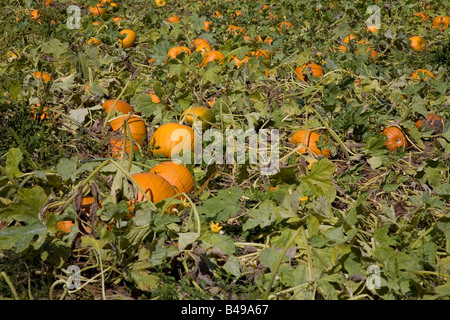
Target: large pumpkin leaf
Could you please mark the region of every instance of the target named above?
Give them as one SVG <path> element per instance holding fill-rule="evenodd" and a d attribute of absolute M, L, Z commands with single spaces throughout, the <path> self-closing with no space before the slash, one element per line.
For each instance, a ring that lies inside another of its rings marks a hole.
<path fill-rule="evenodd" d="M 37 186 L 30 189 L 24 189 L 19 192 L 17 198 L 17 202 L 10 203 L 4 210 L 0 211 L 0 222 L 11 222 L 15 220 L 16 224 L 0 230 L 0 250 L 8 249 L 12 249 L 20 253 L 32 245 L 35 249 L 39 249 L 46 239 L 47 227 L 39 218 L 40 208 L 47 202 L 47 196 L 41 187 Z"/>

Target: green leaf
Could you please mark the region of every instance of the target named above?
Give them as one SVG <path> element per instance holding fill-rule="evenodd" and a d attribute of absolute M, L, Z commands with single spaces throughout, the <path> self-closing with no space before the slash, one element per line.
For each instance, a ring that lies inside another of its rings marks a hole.
<path fill-rule="evenodd" d="M 230 256 L 227 260 L 223 267 L 225 271 L 237 278 L 239 278 L 241 275 L 240 268 L 240 264 L 238 260 L 235 256 Z"/>
<path fill-rule="evenodd" d="M 233 239 L 229 236 L 224 234 L 214 233 L 209 233 L 209 232 L 202 235 L 201 240 L 205 243 L 202 243 L 202 247 L 206 247 L 211 246 L 216 247 L 220 249 L 230 256 L 234 254 L 236 250 Z"/>
<path fill-rule="evenodd" d="M 68 158 L 63 158 L 58 163 L 56 168 L 58 172 L 63 180 L 68 180 L 76 170 L 77 168 L 77 163 L 75 159 L 76 158 L 66 159 Z"/>
<path fill-rule="evenodd" d="M 256 227 L 264 228 L 270 225 L 276 221 L 276 215 L 272 214 L 275 210 L 275 206 L 273 202 L 269 200 L 264 200 L 266 201 L 262 202 L 258 208 L 249 210 L 248 214 L 247 212 L 248 219 L 243 226 L 243 231 L 253 229 Z"/>
<path fill-rule="evenodd" d="M 47 200 L 47 196 L 41 187 L 37 186 L 30 189 L 24 189 L 18 192 L 17 202 L 13 202 L 0 212 L 0 222 L 10 222 L 13 220 L 24 223 L 26 225 L 14 225 L 0 230 L 0 250 L 9 249 L 13 248 L 17 252 L 21 252 L 26 249 L 31 245 L 36 249 L 41 247 L 45 240 L 47 232 L 47 226 L 40 221 L 39 216 L 40 210 Z"/>
<path fill-rule="evenodd" d="M 328 193 L 328 192 L 333 185 L 331 178 L 331 175 L 335 172 L 335 167 L 333 163 L 327 159 L 323 158 L 318 161 L 312 168 L 309 174 L 302 178 L 301 179 L 301 183 L 306 185 L 310 189 L 315 191 L 316 196 L 320 196 Z"/>
<path fill-rule="evenodd" d="M 215 84 L 219 82 L 219 78 L 218 75 L 220 74 L 222 67 L 219 65 L 215 65 L 213 66 L 208 68 L 203 75 L 203 80 L 204 78 L 205 82 L 209 82 L 213 84 Z"/>
<path fill-rule="evenodd" d="M 266 248 L 261 251 L 259 255 L 260 259 L 260 261 L 264 266 L 268 267 L 272 272 L 275 268 L 278 260 L 280 258 L 282 253 L 282 249 Z M 282 263 L 290 260 L 288 256 L 285 254 L 282 259 Z"/>
<path fill-rule="evenodd" d="M 84 247 L 90 247 L 100 252 L 104 246 L 108 243 L 108 240 L 106 239 L 96 239 L 88 235 L 86 235 L 81 237 L 81 246 Z"/>
<path fill-rule="evenodd" d="M 239 211 L 241 209 L 241 205 L 239 201 L 243 193 L 242 189 L 237 187 L 233 187 L 228 190 L 219 190 L 216 197 L 208 199 L 204 203 L 202 207 L 198 207 L 198 213 L 205 216 L 208 218 L 213 218 L 210 220 L 217 221 L 226 221 L 231 217 L 236 215 Z"/>
<path fill-rule="evenodd" d="M 160 283 L 160 278 L 153 274 L 149 274 L 147 269 L 151 267 L 149 258 L 151 253 L 145 248 L 141 248 L 139 252 L 139 256 L 138 261 L 133 263 L 130 272 L 130 276 L 133 281 L 136 285 L 139 290 L 146 291 L 154 291 L 159 287 Z"/>
<path fill-rule="evenodd" d="M 151 96 L 147 94 L 141 94 L 131 101 L 136 111 L 137 112 L 141 112 L 145 117 L 149 117 L 153 115 L 156 112 L 160 111 L 165 108 L 162 104 L 153 102 Z"/>
<path fill-rule="evenodd" d="M 186 247 L 194 242 L 199 238 L 200 234 L 198 233 L 191 232 L 188 232 L 184 233 L 179 233 L 178 236 L 179 236 L 178 243 L 178 247 L 180 250 L 184 250 Z"/>
<path fill-rule="evenodd" d="M 21 175 L 22 175 L 22 173 L 19 168 L 19 165 L 23 157 L 23 154 L 21 150 L 17 148 L 10 148 L 7 154 L 6 165 L 6 172 L 10 177 L 15 178 Z"/>

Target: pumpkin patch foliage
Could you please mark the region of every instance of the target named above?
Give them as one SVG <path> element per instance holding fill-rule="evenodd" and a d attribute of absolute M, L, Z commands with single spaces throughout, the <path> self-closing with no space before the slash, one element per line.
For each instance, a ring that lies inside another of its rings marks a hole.
<path fill-rule="evenodd" d="M 85 0 L 21 1 L 3 0 L 0 20 L 0 299 L 110 300 L 119 299 L 176 300 L 431 300 L 450 299 L 450 100 L 448 60 L 450 35 L 447 1 L 399 1 L 201 0 Z M 72 270 L 78 270 L 76 282 Z"/>

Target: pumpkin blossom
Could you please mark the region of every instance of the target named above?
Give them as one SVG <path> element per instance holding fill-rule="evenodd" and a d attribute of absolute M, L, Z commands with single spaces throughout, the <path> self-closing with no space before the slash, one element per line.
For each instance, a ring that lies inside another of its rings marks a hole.
<path fill-rule="evenodd" d="M 214 221 L 211 221 L 210 226 L 211 232 L 213 233 L 217 233 L 224 227 L 220 226 L 219 227 L 219 223 L 218 221 L 215 225 Z"/>

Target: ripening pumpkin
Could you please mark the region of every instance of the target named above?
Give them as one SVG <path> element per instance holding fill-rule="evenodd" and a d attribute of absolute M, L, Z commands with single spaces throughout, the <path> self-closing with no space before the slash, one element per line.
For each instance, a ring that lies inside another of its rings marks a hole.
<path fill-rule="evenodd" d="M 33 10 L 30 14 L 30 18 L 33 20 L 36 20 L 41 21 L 41 19 L 39 19 L 41 16 L 41 12 L 40 14 L 39 10 L 35 9 L 37 10 Z"/>
<path fill-rule="evenodd" d="M 159 127 L 154 133 L 150 141 L 150 146 L 154 154 L 158 154 L 168 158 L 170 158 L 175 155 L 189 148 L 192 153 L 194 149 L 194 131 L 188 126 L 176 123 L 168 123 Z"/>
<path fill-rule="evenodd" d="M 428 80 L 428 76 L 425 74 L 427 74 L 432 78 L 434 78 L 435 77 L 433 73 L 428 70 L 424 69 L 417 69 L 412 75 L 412 79 L 416 80 L 414 81 L 419 81 L 422 77 L 424 81 L 426 81 Z"/>
<path fill-rule="evenodd" d="M 123 144 L 123 140 L 121 139 L 110 139 L 111 152 L 111 156 L 115 158 L 120 158 L 120 157 L 122 153 Z M 130 154 L 130 144 L 129 139 L 126 139 L 125 148 L 127 154 Z M 139 151 L 138 146 L 133 143 L 133 150 L 135 151 Z"/>
<path fill-rule="evenodd" d="M 285 22 L 280 22 L 277 26 L 278 30 L 281 32 L 282 32 L 288 29 L 293 28 L 294 28 L 294 25 L 292 23 L 284 21 Z"/>
<path fill-rule="evenodd" d="M 123 115 L 117 117 L 110 120 L 109 123 L 113 131 L 117 131 L 120 129 L 123 133 L 125 129 L 124 125 L 126 119 L 130 128 L 131 134 L 133 140 L 140 145 L 144 145 L 143 144 L 147 135 L 147 126 L 144 120 L 140 117 L 136 115 Z"/>
<path fill-rule="evenodd" d="M 118 16 L 116 16 L 118 17 L 113 17 L 112 21 L 118 25 L 121 23 L 119 22 L 123 20 L 123 18 Z"/>
<path fill-rule="evenodd" d="M 324 139 L 324 145 L 327 139 L 323 136 L 315 132 L 310 130 L 306 130 L 306 138 L 305 135 L 305 130 L 301 129 L 294 133 L 290 141 L 298 146 L 303 142 L 303 146 L 297 151 L 300 153 L 306 153 L 308 148 L 314 155 L 322 155 L 328 158 L 331 154 L 331 151 L 325 147 L 321 152 L 315 143 L 320 144 L 320 137 L 322 136 Z"/>
<path fill-rule="evenodd" d="M 158 175 L 162 177 L 170 183 L 175 189 L 177 193 L 182 192 L 186 194 L 190 194 L 194 188 L 194 179 L 191 173 L 184 165 L 180 164 L 170 161 L 166 161 L 159 164 L 153 167 L 149 172 Z"/>
<path fill-rule="evenodd" d="M 213 50 L 206 53 L 203 60 L 200 65 L 202 67 L 204 67 L 210 62 L 218 61 L 222 65 L 224 61 L 222 60 L 226 57 L 219 51 Z"/>
<path fill-rule="evenodd" d="M 61 221 L 56 223 L 56 228 L 66 233 L 70 233 L 71 232 L 71 228 L 76 224 L 71 220 L 67 220 L 65 221 Z M 56 235 L 58 236 L 62 233 L 58 233 Z"/>
<path fill-rule="evenodd" d="M 245 29 L 242 27 L 237 26 L 233 25 L 229 25 L 228 29 L 225 31 L 231 33 L 233 35 L 239 35 L 239 34 L 243 35 L 245 33 Z"/>
<path fill-rule="evenodd" d="M 350 35 L 344 38 L 344 41 L 343 39 L 344 44 L 348 44 L 351 40 L 356 40 L 357 38 L 357 36 L 350 34 Z"/>
<path fill-rule="evenodd" d="M 31 112 L 34 117 L 35 120 L 37 120 L 39 115 L 38 113 L 40 109 L 41 104 L 39 103 L 35 104 L 37 105 L 32 105 L 31 108 L 32 111 Z M 40 117 L 41 120 L 43 120 L 47 118 L 50 113 L 46 107 L 43 107 L 42 109 L 42 113 Z"/>
<path fill-rule="evenodd" d="M 305 68 L 309 68 L 309 74 L 311 74 L 311 75 L 319 78 L 323 76 L 324 72 L 322 67 L 319 65 L 313 62 L 309 63 L 311 64 L 304 64 L 303 66 L 295 68 L 295 73 L 297 74 L 296 78 L 301 81 L 306 81 L 304 80 L 308 78 L 307 77 L 303 72 Z"/>
<path fill-rule="evenodd" d="M 90 6 L 89 9 L 92 15 L 94 16 L 98 16 L 103 14 L 106 13 L 105 5 L 102 3 L 96 3 L 98 4 L 94 7 Z"/>
<path fill-rule="evenodd" d="M 203 56 L 208 52 L 212 50 L 212 47 L 207 43 L 200 43 L 197 47 L 196 45 L 195 51 L 200 51 Z"/>
<path fill-rule="evenodd" d="M 208 21 L 204 21 L 204 28 L 202 28 L 206 31 L 210 31 L 212 23 L 213 22 Z"/>
<path fill-rule="evenodd" d="M 174 47 L 169 50 L 168 53 L 168 57 L 172 58 L 170 59 L 175 59 L 178 55 L 184 52 L 185 53 L 189 55 L 192 53 L 190 49 L 184 46 L 177 46 L 179 47 Z"/>
<path fill-rule="evenodd" d="M 210 123 L 214 122 L 215 118 L 214 114 L 212 112 L 209 108 L 202 106 L 192 106 L 187 109 L 181 114 L 181 118 L 185 124 L 189 125 L 193 124 L 195 120 L 200 121 L 202 124 L 202 129 L 207 129 L 211 127 Z"/>
<path fill-rule="evenodd" d="M 247 62 L 248 62 L 249 58 L 248 56 L 244 56 L 244 58 L 242 60 L 240 59 L 235 55 L 234 55 L 230 57 L 229 58 L 227 62 L 229 62 L 233 60 L 235 63 L 237 68 L 240 68 L 241 65 Z"/>
<path fill-rule="evenodd" d="M 157 95 L 151 91 L 150 92 L 149 90 L 148 95 L 150 95 L 153 103 L 161 103 L 161 101 Z"/>
<path fill-rule="evenodd" d="M 419 128 L 425 126 L 427 126 L 432 127 L 430 126 L 438 127 L 442 125 L 443 126 L 444 125 L 444 121 L 441 117 L 431 113 L 429 113 L 426 120 L 419 119 L 415 124 L 416 127 Z"/>
<path fill-rule="evenodd" d="M 197 38 L 192 41 L 192 45 L 190 46 L 193 46 L 195 48 L 201 44 L 208 44 L 210 43 L 206 40 L 202 38 Z"/>
<path fill-rule="evenodd" d="M 153 203 L 158 203 L 158 202 L 176 195 L 176 192 L 173 186 L 166 180 L 162 177 L 158 175 L 151 173 L 146 172 L 142 173 L 132 174 L 131 176 L 136 182 L 144 191 L 145 193 Z M 138 189 L 137 201 L 146 201 L 146 199 L 142 192 Z"/>
<path fill-rule="evenodd" d="M 5 53 L 4 58 L 8 60 L 8 62 L 10 62 L 16 59 L 19 59 L 20 58 L 20 54 L 17 50 L 16 52 L 10 50 Z"/>
<path fill-rule="evenodd" d="M 388 149 L 392 152 L 394 152 L 399 148 L 403 148 L 405 149 L 408 145 L 408 143 L 406 137 L 403 133 L 399 128 L 394 126 L 390 126 L 390 127 L 385 128 L 381 134 L 386 135 L 387 139 L 384 144 L 385 144 Z"/>
<path fill-rule="evenodd" d="M 427 43 L 427 41 L 421 37 L 419 36 L 414 36 L 408 39 L 411 41 L 410 45 L 413 50 L 416 51 L 424 51 L 426 47 Z"/>
<path fill-rule="evenodd" d="M 413 15 L 415 16 L 421 17 L 421 18 L 423 22 L 425 22 L 429 20 L 430 19 L 430 15 L 429 17 L 428 13 L 424 12 L 418 12 Z"/>
<path fill-rule="evenodd" d="M 96 38 L 90 38 L 87 42 L 87 44 L 92 45 L 96 45 L 100 44 L 100 40 L 99 40 Z"/>
<path fill-rule="evenodd" d="M 166 0 L 155 0 L 155 5 L 158 7 L 165 7 L 166 5 Z"/>
<path fill-rule="evenodd" d="M 123 39 L 118 39 L 119 42 L 123 48 L 129 48 L 133 46 L 136 38 L 136 35 L 134 31 L 127 29 L 120 31 L 120 33 L 121 35 L 126 34 L 126 37 Z"/>
<path fill-rule="evenodd" d="M 270 37 L 267 37 L 263 40 L 261 36 L 258 35 L 256 38 L 257 42 L 266 43 L 264 44 L 271 45 L 273 41 Z"/>
<path fill-rule="evenodd" d="M 174 15 L 168 18 L 167 17 L 167 22 L 170 23 L 177 23 L 181 21 L 179 17 L 178 16 L 174 14 Z"/>
<path fill-rule="evenodd" d="M 53 81 L 53 79 L 49 73 L 45 72 L 35 72 L 31 74 L 33 75 L 35 79 L 43 79 L 45 83 Z"/>
<path fill-rule="evenodd" d="M 133 112 L 133 107 L 126 102 L 122 100 L 118 100 L 114 108 L 115 111 L 118 111 L 124 114 L 126 114 L 132 112 Z M 111 110 L 113 106 L 116 101 L 115 99 L 111 99 L 106 101 L 102 104 L 102 107 L 106 113 L 109 113 Z"/>
<path fill-rule="evenodd" d="M 45 0 L 45 6 L 50 6 L 52 4 L 53 0 Z"/>
<path fill-rule="evenodd" d="M 378 27 L 374 25 L 371 25 L 367 27 L 366 30 L 370 32 L 375 32 L 379 30 L 379 29 Z"/>
<path fill-rule="evenodd" d="M 449 16 L 445 16 L 443 17 L 439 15 L 440 16 L 436 16 L 432 23 L 432 27 L 439 30 L 443 31 L 447 28 L 450 23 L 450 18 Z"/>

